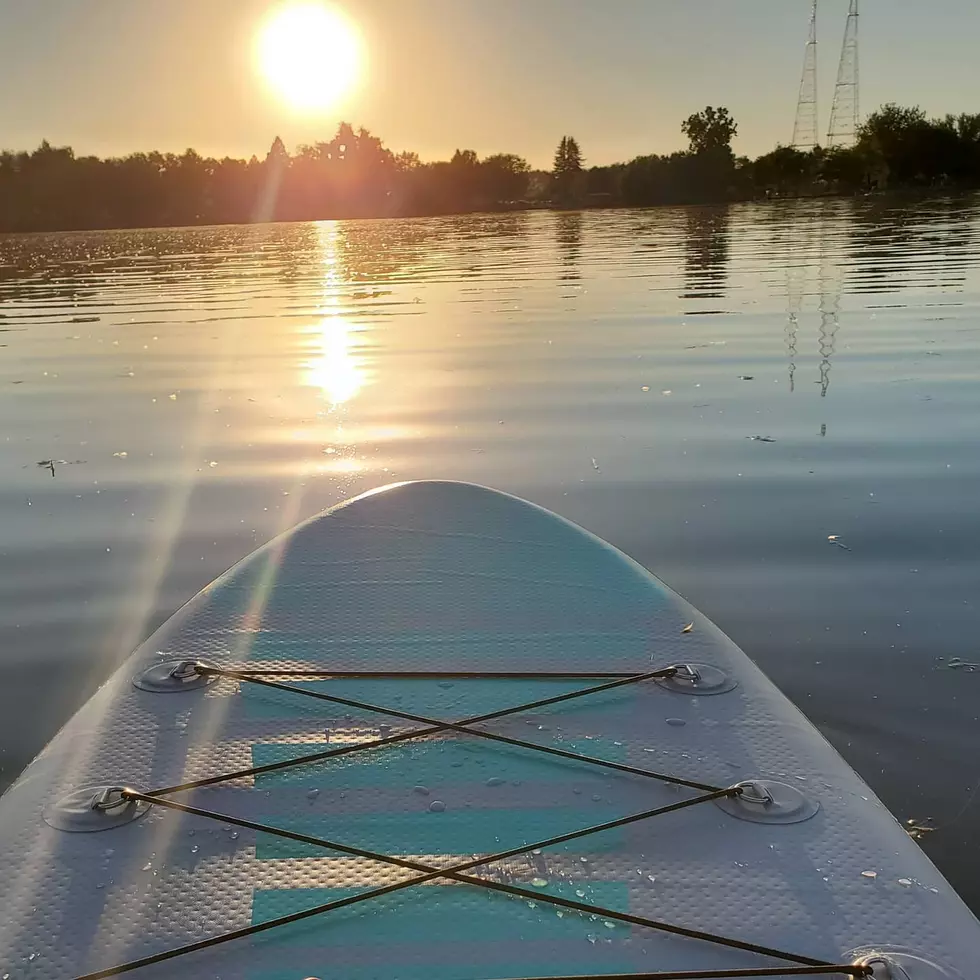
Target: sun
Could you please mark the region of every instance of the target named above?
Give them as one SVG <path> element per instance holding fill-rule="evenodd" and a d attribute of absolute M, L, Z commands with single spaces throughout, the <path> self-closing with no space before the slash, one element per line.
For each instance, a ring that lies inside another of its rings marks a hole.
<path fill-rule="evenodd" d="M 258 67 L 272 90 L 296 111 L 313 112 L 331 109 L 356 85 L 360 76 L 363 58 L 360 36 L 351 22 L 335 8 L 317 0 L 291 0 L 274 9 L 260 30 L 257 40 Z"/>

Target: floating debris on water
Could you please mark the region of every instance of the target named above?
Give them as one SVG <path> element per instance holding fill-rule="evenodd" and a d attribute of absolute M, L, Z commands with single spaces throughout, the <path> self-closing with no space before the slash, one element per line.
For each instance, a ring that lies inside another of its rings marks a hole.
<path fill-rule="evenodd" d="M 849 551 L 852 549 L 844 543 L 837 534 L 828 535 L 828 542 L 844 550 Z"/>
<path fill-rule="evenodd" d="M 740 377 L 739 375 L 739 380 L 745 381 L 749 381 L 754 380 L 754 376 L 745 375 L 741 375 Z"/>
<path fill-rule="evenodd" d="M 776 441 L 774 438 L 766 436 L 756 435 L 746 436 L 746 438 L 751 441 L 755 441 L 767 443 L 775 443 Z"/>
<path fill-rule="evenodd" d="M 689 633 L 693 631 L 694 626 L 693 622 L 684 626 L 681 631 L 683 633 Z"/>
<path fill-rule="evenodd" d="M 128 452 L 126 451 L 113 452 L 113 457 L 124 458 L 128 457 Z"/>
<path fill-rule="evenodd" d="M 932 818 L 927 818 L 920 820 L 912 818 L 905 821 L 904 827 L 909 836 L 916 840 L 921 840 L 925 834 L 933 832 L 937 829 L 932 823 Z"/>
<path fill-rule="evenodd" d="M 590 459 L 593 467 L 597 472 L 601 472 L 599 465 L 597 461 L 594 457 Z"/>

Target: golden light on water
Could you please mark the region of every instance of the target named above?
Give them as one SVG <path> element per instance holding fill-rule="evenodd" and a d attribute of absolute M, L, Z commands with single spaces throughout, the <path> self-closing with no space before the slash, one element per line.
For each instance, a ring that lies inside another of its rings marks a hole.
<path fill-rule="evenodd" d="M 341 267 L 342 233 L 337 222 L 323 222 L 316 226 L 320 250 L 320 319 L 310 330 L 306 347 L 309 356 L 304 365 L 304 384 L 319 388 L 332 408 L 348 403 L 368 382 L 364 353 L 363 328 L 346 315 L 343 294 L 348 285 L 347 278 Z"/>
<path fill-rule="evenodd" d="M 365 382 L 364 369 L 356 350 L 359 346 L 355 330 L 347 319 L 338 315 L 324 318 L 314 330 L 312 349 L 313 356 L 306 364 L 306 383 L 320 389 L 333 406 L 339 406 L 347 402 L 359 392 Z"/>
<path fill-rule="evenodd" d="M 288 0 L 273 10 L 260 29 L 257 40 L 257 59 L 258 67 L 270 88 L 293 109 L 307 113 L 332 109 L 357 85 L 363 69 L 363 50 L 360 36 L 355 26 L 335 7 L 317 0 Z"/>

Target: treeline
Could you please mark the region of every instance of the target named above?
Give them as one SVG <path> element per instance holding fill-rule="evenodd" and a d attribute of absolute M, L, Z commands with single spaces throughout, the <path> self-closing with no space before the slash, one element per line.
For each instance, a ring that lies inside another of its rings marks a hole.
<path fill-rule="evenodd" d="M 887 105 L 866 119 L 854 147 L 805 152 L 783 146 L 754 160 L 735 156 L 731 144 L 739 129 L 727 109 L 710 107 L 686 119 L 681 127 L 689 142 L 688 150 L 671 154 L 640 156 L 627 163 L 587 168 L 578 142 L 571 135 L 561 138 L 551 172 L 533 171 L 523 157 L 505 152 L 481 158 L 472 150 L 458 150 L 449 161 L 423 163 L 415 153 L 395 153 L 369 132 L 343 123 L 330 141 L 300 147 L 291 155 L 277 137 L 265 159 L 206 158 L 189 149 L 184 154 L 138 153 L 121 158 L 77 157 L 71 149 L 43 143 L 35 152 L 0 152 L 0 232 L 254 222 L 258 221 L 442 214 L 532 206 L 639 206 L 714 202 L 775 196 L 857 192 L 900 187 L 980 186 L 980 114 L 929 120 L 920 109 Z"/>

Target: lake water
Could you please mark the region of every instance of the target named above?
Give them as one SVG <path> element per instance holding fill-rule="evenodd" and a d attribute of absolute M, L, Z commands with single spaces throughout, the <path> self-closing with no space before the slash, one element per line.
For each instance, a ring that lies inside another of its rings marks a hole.
<path fill-rule="evenodd" d="M 934 819 L 923 845 L 975 909 L 980 909 L 980 860 L 973 845 L 980 822 L 980 672 L 956 664 L 980 662 L 980 198 L 913 203 L 835 201 L 644 211 L 529 213 L 432 219 L 0 237 L 0 758 L 5 785 L 132 648 L 197 589 L 278 531 L 346 497 L 389 481 L 438 477 L 488 483 L 552 508 L 615 543 L 682 592 L 735 639 L 828 736 L 900 818 Z"/>

